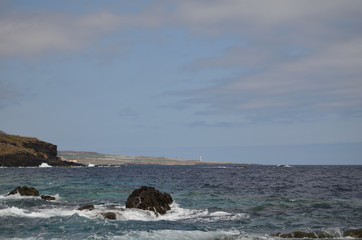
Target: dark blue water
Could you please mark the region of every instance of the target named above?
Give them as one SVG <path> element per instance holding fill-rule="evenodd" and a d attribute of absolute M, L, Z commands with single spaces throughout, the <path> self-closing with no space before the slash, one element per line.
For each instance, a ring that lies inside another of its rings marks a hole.
<path fill-rule="evenodd" d="M 346 229 L 362 228 L 362 166 L 294 166 L 287 168 L 272 166 L 250 166 L 243 168 L 212 166 L 180 166 L 130 165 L 126 167 L 112 168 L 0 168 L 0 239 L 277 239 L 272 234 L 278 232 L 288 233 L 293 231 L 326 232 L 340 239 Z M 143 185 L 152 186 L 161 191 L 170 193 L 174 200 L 171 211 L 162 216 L 157 216 L 149 211 L 125 209 L 125 202 L 131 192 Z M 35 186 L 41 194 L 55 196 L 57 200 L 48 202 L 35 197 L 4 196 L 17 186 Z M 100 213 L 109 211 L 115 212 L 118 220 L 105 220 Z M 94 204 L 96 209 L 92 211 L 77 211 L 78 207 L 85 204 Z"/>

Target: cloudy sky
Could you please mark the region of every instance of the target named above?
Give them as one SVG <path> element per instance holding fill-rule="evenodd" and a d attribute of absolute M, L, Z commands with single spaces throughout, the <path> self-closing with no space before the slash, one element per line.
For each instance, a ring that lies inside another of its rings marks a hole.
<path fill-rule="evenodd" d="M 362 1 L 306 0 L 247 1 L 233 0 L 185 0 L 181 1 L 151 0 L 97 1 L 88 0 L 18 1 L 0 0 L 0 129 L 8 133 L 37 137 L 58 145 L 58 150 L 79 150 L 118 154 L 164 156 L 198 159 L 201 154 L 204 160 L 217 161 L 249 162 L 265 164 L 362 164 Z"/>

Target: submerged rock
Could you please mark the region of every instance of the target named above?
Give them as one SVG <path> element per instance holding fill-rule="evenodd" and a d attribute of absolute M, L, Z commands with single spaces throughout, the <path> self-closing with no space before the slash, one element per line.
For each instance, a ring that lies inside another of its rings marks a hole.
<path fill-rule="evenodd" d="M 11 195 L 19 193 L 22 196 L 39 196 L 39 194 L 38 190 L 32 187 L 23 186 L 23 187 L 18 186 L 17 188 L 11 191 L 10 191 L 8 195 Z"/>
<path fill-rule="evenodd" d="M 141 188 L 134 190 L 128 198 L 126 202 L 126 208 L 136 208 L 145 210 L 149 210 L 154 212 L 157 214 L 165 214 L 170 208 L 169 204 L 173 203 L 172 197 L 167 193 L 162 193 L 154 188 L 152 187 L 142 186 Z"/>
<path fill-rule="evenodd" d="M 311 239 L 317 238 L 324 239 L 328 238 L 329 239 L 335 237 L 331 235 L 326 233 L 305 232 L 299 231 L 295 231 L 293 232 L 284 234 L 280 233 L 273 234 L 272 236 L 276 237 L 285 238 L 307 238 Z"/>
<path fill-rule="evenodd" d="M 82 206 L 77 209 L 78 210 L 82 211 L 83 210 L 94 210 L 95 209 L 94 205 L 88 204 L 83 206 Z"/>
<path fill-rule="evenodd" d="M 41 198 L 42 199 L 47 201 L 54 200 L 55 200 L 55 197 L 46 195 L 42 195 Z"/>
<path fill-rule="evenodd" d="M 105 213 L 101 213 L 102 215 L 105 219 L 116 220 L 116 214 L 113 212 L 107 212 Z"/>
<path fill-rule="evenodd" d="M 362 228 L 360 229 L 354 229 L 348 230 L 344 233 L 344 237 L 362 238 Z"/>

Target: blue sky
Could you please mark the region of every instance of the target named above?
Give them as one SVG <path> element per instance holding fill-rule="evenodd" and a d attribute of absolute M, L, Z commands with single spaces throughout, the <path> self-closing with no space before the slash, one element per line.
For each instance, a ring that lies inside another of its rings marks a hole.
<path fill-rule="evenodd" d="M 137 1 L 12 1 L 2 0 L 0 4 L 0 129 L 9 133 L 36 137 L 57 144 L 59 150 L 81 150 L 115 154 L 165 156 L 198 159 L 201 154 L 204 160 L 217 161 L 250 162 L 264 164 L 362 164 L 362 2 L 357 0 L 343 1 L 313 1 L 309 0 L 281 1 L 198 0 L 168 1 L 161 0 Z"/>

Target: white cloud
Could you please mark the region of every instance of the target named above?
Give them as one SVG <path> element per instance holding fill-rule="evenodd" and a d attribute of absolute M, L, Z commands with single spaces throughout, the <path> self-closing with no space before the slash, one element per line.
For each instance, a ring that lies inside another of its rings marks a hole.
<path fill-rule="evenodd" d="M 30 56 L 48 51 L 71 51 L 80 48 L 87 47 L 103 34 L 114 29 L 121 24 L 119 17 L 107 12 L 98 12 L 100 13 L 80 16 L 73 16 L 69 15 L 41 13 L 35 15 L 13 16 L 0 18 L 0 57 L 15 56 Z"/>
<path fill-rule="evenodd" d="M 247 40 L 245 46 L 229 46 L 222 56 L 214 58 L 206 57 L 196 62 L 194 66 L 208 70 L 217 67 L 229 68 L 242 67 L 253 71 L 231 79 L 228 75 L 220 84 L 186 93 L 185 97 L 188 104 L 202 104 L 210 107 L 211 112 L 222 112 L 257 115 L 263 110 L 274 111 L 276 116 L 286 112 L 303 111 L 307 114 L 322 111 L 337 113 L 348 111 L 360 111 L 362 104 L 361 64 L 362 60 L 362 33 L 360 29 L 362 22 L 362 1 L 356 0 L 345 1 L 333 0 L 324 1 L 304 0 L 249 1 L 229 0 L 186 0 L 173 2 L 161 0 L 152 2 L 142 10 L 127 14 L 118 14 L 106 11 L 80 15 L 38 13 L 33 15 L 0 16 L 0 57 L 13 56 L 30 56 L 51 51 L 72 51 L 87 47 L 111 32 L 130 29 L 150 29 L 168 27 L 188 29 L 195 34 L 215 34 L 226 40 L 231 33 Z M 282 49 L 287 46 L 298 47 L 307 51 L 305 55 L 294 57 L 286 56 Z"/>
<path fill-rule="evenodd" d="M 362 38 L 355 38 L 351 40 L 337 43 L 329 44 L 319 50 L 306 56 L 291 59 L 287 57 L 281 58 L 272 54 L 259 54 L 255 52 L 260 58 L 254 57 L 251 62 L 254 67 L 263 66 L 263 70 L 241 75 L 235 78 L 224 81 L 216 85 L 187 94 L 188 103 L 208 105 L 211 110 L 203 113 L 214 114 L 226 113 L 233 114 L 241 114 L 245 116 L 259 116 L 267 114 L 271 117 L 295 118 L 295 111 L 304 116 L 322 116 L 326 114 L 360 114 L 362 110 L 362 74 L 361 70 L 362 54 Z M 227 52 L 223 57 L 203 61 L 203 67 L 209 70 L 208 63 L 210 68 L 221 67 L 236 67 L 238 61 L 242 67 L 248 59 L 250 54 L 244 55 L 243 51 L 231 53 Z M 272 63 L 270 59 L 276 59 Z"/>
<path fill-rule="evenodd" d="M 205 58 L 195 62 L 194 67 L 211 71 L 216 67 L 225 68 L 241 68 L 245 73 L 232 79 L 228 76 L 219 84 L 195 91 L 190 91 L 185 94 L 187 100 L 183 103 L 206 105 L 205 109 L 210 109 L 201 113 L 214 114 L 228 113 L 233 114 L 241 114 L 245 116 L 279 118 L 312 117 L 333 114 L 346 114 L 353 115 L 362 113 L 362 74 L 361 70 L 362 54 L 362 33 L 360 29 L 362 22 L 362 1 L 330 1 L 326 2 L 304 1 L 247 1 L 227 0 L 225 1 L 183 1 L 179 3 L 181 11 L 178 12 L 180 21 L 195 31 L 214 34 L 238 34 L 247 39 L 248 44 L 226 48 L 222 56 Z M 284 52 L 286 47 L 305 50 L 290 57 Z"/>
<path fill-rule="evenodd" d="M 188 0 L 172 2 L 161 0 L 148 3 L 147 7 L 133 13 L 114 13 L 108 10 L 101 9 L 97 12 L 80 15 L 61 13 L 48 13 L 42 12 L 30 13 L 16 12 L 12 15 L 4 14 L 0 19 L 0 57 L 16 55 L 29 55 L 50 50 L 69 51 L 88 46 L 98 39 L 105 37 L 105 34 L 123 28 L 149 29 L 170 26 L 176 28 L 183 27 L 198 33 L 224 34 L 228 33 L 239 34 L 253 40 L 276 42 L 285 41 L 301 42 L 313 39 L 315 44 L 323 44 L 322 38 L 315 38 L 315 36 L 336 37 L 336 29 L 330 26 L 345 21 L 346 16 L 354 16 L 359 20 L 362 2 L 353 0 L 346 2 L 333 0 L 329 0 L 327 5 L 324 1 L 299 0 L 291 1 L 287 0 L 267 1 L 211 0 L 202 0 L 198 1 Z"/>

